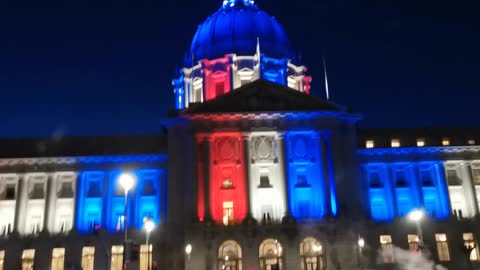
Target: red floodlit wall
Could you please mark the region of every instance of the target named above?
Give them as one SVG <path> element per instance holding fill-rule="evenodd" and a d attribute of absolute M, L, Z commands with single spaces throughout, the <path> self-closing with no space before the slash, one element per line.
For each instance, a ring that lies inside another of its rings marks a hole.
<path fill-rule="evenodd" d="M 205 94 L 206 100 L 213 99 L 220 95 L 230 92 L 231 86 L 231 69 L 228 56 L 223 58 L 212 60 L 203 60 L 204 70 L 203 70 L 205 81 Z"/>
<path fill-rule="evenodd" d="M 311 86 L 310 84 L 312 80 L 312 77 L 310 76 L 305 76 L 304 79 L 304 87 L 305 93 L 310 94 Z"/>
<path fill-rule="evenodd" d="M 197 212 L 198 218 L 200 222 L 203 222 L 205 215 L 205 205 L 204 184 L 204 161 L 202 140 L 198 140 L 197 143 L 197 177 L 198 181 L 197 192 L 198 192 L 197 197 Z"/>
<path fill-rule="evenodd" d="M 223 223 L 223 206 L 224 202 L 233 202 L 233 221 L 236 223 L 242 222 L 246 216 L 247 212 L 247 187 L 246 182 L 244 152 L 241 133 L 213 133 L 212 142 L 210 146 L 210 183 L 209 187 L 210 191 L 210 207 L 212 218 L 216 223 Z M 231 186 L 224 187 L 224 181 L 231 181 Z"/>

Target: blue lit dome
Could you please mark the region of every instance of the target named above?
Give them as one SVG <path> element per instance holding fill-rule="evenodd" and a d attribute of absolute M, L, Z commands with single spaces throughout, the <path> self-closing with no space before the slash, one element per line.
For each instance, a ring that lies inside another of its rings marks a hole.
<path fill-rule="evenodd" d="M 257 7 L 252 0 L 225 0 L 222 7 L 199 26 L 192 42 L 190 51 L 194 58 L 198 60 L 203 59 L 213 59 L 222 57 L 226 54 L 235 53 L 239 55 L 254 55 L 256 48 L 257 38 L 260 40 L 261 50 L 271 57 L 280 58 L 292 58 L 293 54 L 290 48 L 290 44 L 286 34 L 282 27 L 276 19 Z"/>

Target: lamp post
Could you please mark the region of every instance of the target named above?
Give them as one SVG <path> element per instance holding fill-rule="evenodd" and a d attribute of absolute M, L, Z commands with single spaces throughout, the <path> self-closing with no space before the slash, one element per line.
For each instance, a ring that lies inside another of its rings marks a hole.
<path fill-rule="evenodd" d="M 358 258 L 359 268 L 362 269 L 363 269 L 362 256 L 362 251 L 365 245 L 365 240 L 361 237 L 359 237 L 357 242 L 358 246 Z"/>
<path fill-rule="evenodd" d="M 416 226 L 417 233 L 419 240 L 419 251 L 420 251 L 424 244 L 423 239 L 423 234 L 421 225 L 421 221 L 424 215 L 423 211 L 420 209 L 413 209 L 408 215 L 408 219 L 414 222 L 415 222 Z"/>
<path fill-rule="evenodd" d="M 124 238 L 123 259 L 123 269 L 125 270 L 127 269 L 126 256 L 127 242 L 128 238 L 127 229 L 127 225 L 128 217 L 127 219 L 128 205 L 128 193 L 130 189 L 134 186 L 135 180 L 134 176 L 128 173 L 122 173 L 119 177 L 118 181 L 124 190 L 125 197 L 124 204 L 123 229 L 124 227 Z"/>
<path fill-rule="evenodd" d="M 154 221 L 150 218 L 146 220 L 144 226 L 146 233 L 146 237 L 147 255 L 147 270 L 150 270 L 151 268 L 150 255 L 150 249 L 149 240 L 150 234 L 153 230 L 155 226 L 155 225 Z"/>
<path fill-rule="evenodd" d="M 187 270 L 189 270 L 190 257 L 192 250 L 192 246 L 191 244 L 187 244 L 185 247 L 185 253 L 187 257 Z"/>

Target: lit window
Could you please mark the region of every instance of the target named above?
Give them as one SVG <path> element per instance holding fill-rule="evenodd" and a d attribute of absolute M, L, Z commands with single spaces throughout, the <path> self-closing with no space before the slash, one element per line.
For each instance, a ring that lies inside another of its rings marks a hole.
<path fill-rule="evenodd" d="M 375 142 L 372 140 L 367 140 L 366 143 L 366 148 L 370 149 L 375 147 Z"/>
<path fill-rule="evenodd" d="M 463 236 L 465 248 L 470 251 L 470 260 L 473 261 L 479 261 L 479 254 L 477 246 L 473 233 L 464 233 Z"/>
<path fill-rule="evenodd" d="M 3 251 L 0 251 L 0 270 L 3 270 L 4 268 L 4 267 L 5 251 L 1 250 Z"/>
<path fill-rule="evenodd" d="M 148 270 L 152 269 L 152 244 L 151 246 L 150 244 L 148 249 L 146 244 L 140 246 L 140 270 Z M 150 265 L 150 267 L 147 266 Z"/>
<path fill-rule="evenodd" d="M 419 236 L 417 235 L 408 235 L 408 240 L 409 248 L 412 252 L 416 253 L 419 252 Z"/>
<path fill-rule="evenodd" d="M 477 168 L 472 168 L 472 174 L 475 186 L 476 185 L 480 185 L 480 167 L 475 167 Z"/>
<path fill-rule="evenodd" d="M 34 269 L 34 265 L 35 249 L 27 249 L 29 250 L 24 250 L 22 254 L 22 270 L 32 270 Z"/>
<path fill-rule="evenodd" d="M 233 184 L 231 179 L 224 179 L 222 185 L 222 189 L 231 189 L 233 188 Z"/>
<path fill-rule="evenodd" d="M 392 239 L 390 235 L 381 235 L 380 237 L 381 251 L 384 264 L 385 263 L 394 263 L 394 252 L 393 248 Z"/>
<path fill-rule="evenodd" d="M 218 256 L 217 261 L 218 269 L 223 269 L 227 270 L 229 269 L 233 270 L 242 269 L 242 253 L 240 245 L 236 242 L 232 240 L 228 240 L 223 242 L 218 251 Z"/>
<path fill-rule="evenodd" d="M 52 259 L 51 266 L 51 270 L 64 270 L 64 266 L 65 250 L 64 248 L 54 248 L 52 252 Z"/>
<path fill-rule="evenodd" d="M 468 145 L 475 145 L 476 141 L 475 143 L 475 140 L 471 139 L 469 141 L 468 139 L 468 143 L 467 141 Z"/>
<path fill-rule="evenodd" d="M 123 245 L 113 245 L 111 251 L 111 270 L 122 270 L 123 268 Z"/>
<path fill-rule="evenodd" d="M 278 270 L 284 270 L 283 261 L 283 256 L 282 249 L 283 251 L 281 244 L 277 240 L 273 239 L 265 239 L 261 244 L 259 248 L 260 269 L 269 270 L 277 269 Z"/>
<path fill-rule="evenodd" d="M 392 139 L 391 142 L 391 147 L 397 148 L 400 147 L 400 140 L 398 139 Z"/>
<path fill-rule="evenodd" d="M 417 139 L 417 145 L 418 147 L 422 147 L 425 146 L 425 139 L 421 138 Z"/>
<path fill-rule="evenodd" d="M 227 226 L 233 222 L 233 202 L 224 202 L 223 205 L 223 223 L 226 227 Z"/>
<path fill-rule="evenodd" d="M 446 138 L 443 138 L 442 141 L 442 145 L 445 146 L 449 146 L 450 144 L 450 139 Z"/>
<path fill-rule="evenodd" d="M 446 234 L 435 234 L 436 243 L 437 245 L 438 257 L 439 261 L 450 261 L 450 257 L 449 252 L 447 239 Z"/>
<path fill-rule="evenodd" d="M 94 270 L 94 260 L 95 248 L 93 247 L 83 247 L 82 252 L 82 256 L 81 265 L 83 270 Z"/>

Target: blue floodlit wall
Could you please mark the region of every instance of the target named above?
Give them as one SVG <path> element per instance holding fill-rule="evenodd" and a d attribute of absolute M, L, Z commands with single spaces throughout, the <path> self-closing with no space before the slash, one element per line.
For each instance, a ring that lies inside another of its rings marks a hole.
<path fill-rule="evenodd" d="M 93 231 L 93 225 L 96 224 L 101 227 L 105 227 L 109 231 L 116 231 L 123 230 L 123 223 L 121 218 L 124 214 L 124 193 L 122 187 L 119 188 L 118 177 L 124 171 L 117 170 L 113 171 L 85 171 L 80 173 L 78 193 L 78 201 L 76 215 L 76 226 L 79 232 L 84 233 L 89 233 Z M 152 218 L 157 225 L 161 220 L 161 212 L 166 210 L 166 183 L 167 179 L 166 170 L 160 169 L 141 169 L 134 171 L 128 171 L 136 177 L 136 181 L 134 189 L 129 192 L 129 197 L 127 219 L 127 226 L 134 226 L 139 229 L 143 229 L 144 218 Z"/>
<path fill-rule="evenodd" d="M 379 221 L 390 221 L 397 217 L 404 217 L 415 208 L 423 208 L 432 218 L 441 219 L 447 218 L 450 214 L 449 200 L 441 162 L 424 162 L 370 163 L 364 166 L 366 173 L 366 179 L 369 189 L 369 199 L 371 215 L 374 220 Z"/>
<path fill-rule="evenodd" d="M 289 201 L 289 208 L 292 216 L 298 219 L 315 219 L 319 220 L 327 214 L 327 195 L 325 181 L 322 170 L 322 161 L 320 155 L 319 135 L 312 131 L 290 131 L 285 135 L 286 148 L 288 197 Z"/>
<path fill-rule="evenodd" d="M 78 231 L 84 233 L 92 232 L 94 223 L 103 226 L 103 206 L 105 173 L 101 171 L 86 171 L 79 174 L 78 191 L 78 199 L 76 215 L 76 226 Z"/>
<path fill-rule="evenodd" d="M 118 180 L 119 176 L 124 172 L 120 170 L 108 172 L 108 187 L 107 191 L 106 222 L 106 226 L 107 230 L 111 232 L 123 230 L 124 226 L 121 219 L 124 214 L 124 207 L 125 201 L 123 188 L 121 186 Z M 129 192 L 126 225 L 129 226 L 131 222 L 132 191 Z M 128 172 L 136 177 L 137 177 L 135 171 Z"/>
<path fill-rule="evenodd" d="M 166 175 L 164 171 L 153 169 L 151 170 L 141 170 L 137 171 L 137 184 L 135 192 L 135 201 L 134 226 L 139 229 L 143 228 L 144 218 L 152 218 L 155 224 L 159 224 L 160 220 L 160 210 L 165 207 L 160 200 L 161 194 L 163 194 L 163 188 L 166 183 Z"/>
<path fill-rule="evenodd" d="M 365 166 L 366 172 L 366 178 L 369 190 L 369 194 L 370 210 L 372 218 L 377 221 L 388 221 L 393 219 L 395 215 L 393 203 L 393 199 L 391 183 L 388 176 L 388 169 L 386 164 L 378 163 L 373 163 Z"/>
<path fill-rule="evenodd" d="M 413 209 L 421 207 L 420 193 L 419 184 L 415 175 L 415 165 L 410 162 L 403 162 L 397 163 L 390 164 L 390 168 L 394 190 L 396 205 L 395 203 L 396 208 L 397 216 L 403 217 L 409 214 Z"/>
<path fill-rule="evenodd" d="M 178 78 L 179 79 L 174 79 L 172 82 L 173 86 L 174 86 L 175 106 L 175 107 L 177 110 L 181 110 L 185 108 L 185 103 L 184 99 L 185 93 L 184 81 L 184 77 L 183 75 Z"/>
<path fill-rule="evenodd" d="M 261 62 L 261 77 L 266 80 L 282 85 L 287 85 L 286 73 L 287 71 L 287 59 L 280 59 L 272 58 L 262 55 Z"/>
<path fill-rule="evenodd" d="M 451 212 L 450 207 L 447 185 L 444 173 L 442 162 L 438 161 L 433 162 L 422 162 L 418 164 L 420 178 L 419 180 L 422 185 L 423 203 L 425 210 L 432 218 L 443 219 L 448 218 Z"/>

